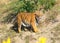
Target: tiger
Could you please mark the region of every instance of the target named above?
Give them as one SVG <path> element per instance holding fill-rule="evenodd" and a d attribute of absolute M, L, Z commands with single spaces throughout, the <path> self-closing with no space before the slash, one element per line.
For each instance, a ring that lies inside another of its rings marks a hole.
<path fill-rule="evenodd" d="M 34 32 L 38 32 L 39 31 L 36 24 L 36 17 L 39 17 L 43 15 L 41 14 L 32 13 L 26 12 L 21 12 L 17 14 L 17 20 L 18 28 L 18 32 L 21 32 L 21 27 L 22 25 L 26 27 L 31 26 L 32 26 L 32 27 L 34 31 Z"/>

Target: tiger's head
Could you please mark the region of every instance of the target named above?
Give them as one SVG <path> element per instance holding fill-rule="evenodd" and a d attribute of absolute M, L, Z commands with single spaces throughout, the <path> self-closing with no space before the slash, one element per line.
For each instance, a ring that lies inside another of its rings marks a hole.
<path fill-rule="evenodd" d="M 41 17 L 42 19 L 43 13 L 39 11 L 36 11 L 35 14 L 35 18 L 37 23 L 41 23 L 40 22 Z"/>

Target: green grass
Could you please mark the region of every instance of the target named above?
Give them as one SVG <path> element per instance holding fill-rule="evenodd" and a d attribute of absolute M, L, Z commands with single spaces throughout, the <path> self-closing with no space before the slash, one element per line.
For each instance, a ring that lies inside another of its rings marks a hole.
<path fill-rule="evenodd" d="M 43 6 L 45 10 L 51 9 L 55 4 L 55 0 L 39 0 L 39 3 Z"/>

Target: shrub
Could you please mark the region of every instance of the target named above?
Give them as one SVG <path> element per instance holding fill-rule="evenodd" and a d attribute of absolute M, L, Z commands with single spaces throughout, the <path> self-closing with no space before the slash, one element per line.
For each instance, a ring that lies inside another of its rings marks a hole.
<path fill-rule="evenodd" d="M 22 10 L 23 12 L 26 11 L 26 12 L 34 12 L 35 10 L 39 10 L 42 5 L 44 10 L 48 10 L 49 9 L 51 9 L 54 6 L 55 3 L 55 0 L 21 0 L 19 1 L 20 5 L 23 3 L 23 5 L 19 8 L 20 10 L 19 10 L 21 12 Z M 21 2 L 23 2 L 21 3 Z"/>
<path fill-rule="evenodd" d="M 29 12 L 34 12 L 35 10 L 39 10 L 42 5 L 43 7 L 43 9 L 47 10 L 51 8 L 52 8 L 55 3 L 55 0 L 16 0 L 18 1 L 14 0 L 9 3 L 10 4 L 4 5 L 6 12 L 12 10 L 10 11 L 19 12 L 17 11 L 22 12 L 26 11 Z"/>
<path fill-rule="evenodd" d="M 42 5 L 43 6 L 45 10 L 51 9 L 54 5 L 55 4 L 55 0 L 39 0 L 40 5 Z"/>

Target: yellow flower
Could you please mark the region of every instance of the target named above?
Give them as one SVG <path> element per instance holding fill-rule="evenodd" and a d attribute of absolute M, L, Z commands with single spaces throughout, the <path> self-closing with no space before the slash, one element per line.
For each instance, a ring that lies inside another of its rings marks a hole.
<path fill-rule="evenodd" d="M 39 43 L 46 43 L 47 38 L 43 37 L 39 37 L 38 41 L 36 42 Z"/>
<path fill-rule="evenodd" d="M 6 41 L 4 39 L 2 43 L 6 43 Z"/>
<path fill-rule="evenodd" d="M 3 40 L 2 43 L 11 43 L 11 41 L 9 37 L 8 36 L 7 40 Z"/>

